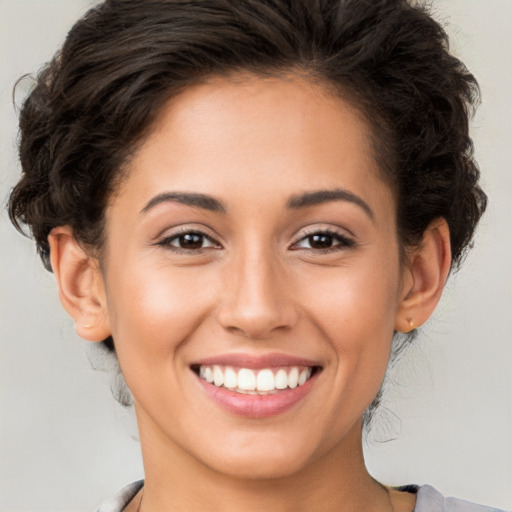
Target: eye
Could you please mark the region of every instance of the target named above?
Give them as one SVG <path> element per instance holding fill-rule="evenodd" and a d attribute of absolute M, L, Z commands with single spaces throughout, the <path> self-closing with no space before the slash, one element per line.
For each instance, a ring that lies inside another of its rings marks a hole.
<path fill-rule="evenodd" d="M 354 241 L 340 233 L 328 230 L 323 230 L 321 231 L 317 231 L 306 235 L 297 242 L 293 244 L 292 249 L 294 250 L 299 249 L 303 249 L 328 252 L 328 251 L 341 249 L 351 247 L 354 245 Z"/>
<path fill-rule="evenodd" d="M 185 231 L 166 237 L 156 244 L 162 246 L 179 251 L 198 251 L 209 248 L 220 248 L 220 245 L 209 236 L 204 233 L 197 231 Z"/>

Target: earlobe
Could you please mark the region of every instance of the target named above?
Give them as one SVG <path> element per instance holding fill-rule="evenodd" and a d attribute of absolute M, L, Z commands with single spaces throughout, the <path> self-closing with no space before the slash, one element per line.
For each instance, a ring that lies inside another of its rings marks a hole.
<path fill-rule="evenodd" d="M 75 328 L 78 335 L 83 338 L 90 341 L 101 341 L 110 336 L 110 329 L 108 323 L 104 283 L 97 259 L 91 257 L 80 245 L 75 238 L 71 226 L 59 226 L 52 230 L 49 237 L 51 265 L 57 281 L 61 303 L 66 310 L 75 321 Z"/>
<path fill-rule="evenodd" d="M 449 228 L 445 220 L 441 218 L 432 222 L 425 231 L 420 246 L 414 249 L 409 256 L 409 263 L 406 271 L 407 275 L 404 279 L 402 294 L 395 320 L 395 329 L 400 332 L 409 332 L 425 323 L 432 314 L 440 299 L 451 267 L 451 256 Z"/>

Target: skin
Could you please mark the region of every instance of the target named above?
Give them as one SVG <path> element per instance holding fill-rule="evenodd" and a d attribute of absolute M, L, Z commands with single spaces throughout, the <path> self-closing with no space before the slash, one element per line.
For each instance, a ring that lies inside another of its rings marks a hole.
<path fill-rule="evenodd" d="M 298 77 L 266 79 L 239 77 L 235 79 L 216 79 L 188 89 L 166 105 L 153 129 L 130 164 L 128 176 L 106 211 L 106 245 L 101 264 L 78 245 L 69 227 L 55 228 L 50 237 L 52 261 L 64 306 L 75 319 L 80 336 L 95 342 L 113 334 L 121 368 L 134 398 L 146 474 L 143 510 L 260 510 L 266 506 L 274 511 L 413 510 L 415 495 L 389 491 L 373 479 L 365 469 L 361 444 L 361 415 L 374 398 L 385 376 L 394 330 L 406 331 L 424 322 L 437 304 L 449 269 L 449 236 L 444 220 L 431 224 L 419 249 L 407 251 L 407 265 L 401 264 L 396 226 L 396 201 L 375 163 L 368 140 L 369 131 L 358 111 L 320 86 Z M 263 354 L 277 352 L 313 360 L 323 367 L 309 393 L 291 409 L 271 418 L 250 419 L 223 410 L 204 393 L 189 365 L 198 359 L 229 353 Z M 222 204 L 222 212 L 173 200 L 154 201 L 163 193 L 206 194 Z M 348 196 L 290 209 L 290 201 L 302 194 L 319 191 L 348 191 Z M 189 231 L 205 233 L 194 248 L 181 248 L 179 235 Z M 312 233 L 323 234 L 329 250 L 321 250 L 312 243 Z M 141 497 L 136 497 L 127 510 L 136 510 Z"/>

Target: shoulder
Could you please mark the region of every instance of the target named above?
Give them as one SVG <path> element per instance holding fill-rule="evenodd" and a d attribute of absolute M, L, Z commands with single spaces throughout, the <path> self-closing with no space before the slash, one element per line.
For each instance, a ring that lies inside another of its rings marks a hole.
<path fill-rule="evenodd" d="M 445 497 L 438 491 L 434 488 L 428 485 L 423 485 L 417 489 L 417 500 L 414 512 L 504 512 L 498 509 L 477 504 L 451 497 Z"/>
<path fill-rule="evenodd" d="M 96 512 L 121 512 L 128 504 L 142 487 L 144 482 L 145 481 L 141 480 L 130 484 L 126 486 L 122 489 L 115 495 L 111 498 L 106 501 L 98 508 Z"/>

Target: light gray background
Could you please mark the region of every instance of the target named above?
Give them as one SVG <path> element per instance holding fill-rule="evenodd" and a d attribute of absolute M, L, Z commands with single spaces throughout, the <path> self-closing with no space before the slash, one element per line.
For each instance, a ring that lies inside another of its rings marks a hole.
<path fill-rule="evenodd" d="M 473 251 L 461 272 L 450 283 L 436 316 L 392 377 L 396 383 L 387 395 L 387 402 L 366 449 L 368 466 L 384 484 L 431 483 L 444 493 L 504 508 L 512 509 L 512 240 L 511 192 L 512 188 L 512 101 L 512 0 L 435 0 L 438 18 L 447 23 L 454 50 L 477 76 L 483 90 L 483 104 L 473 124 L 474 141 L 490 203 Z M 76 337 L 73 327 L 58 303 L 53 276 L 42 269 L 31 242 L 14 233 L 3 210 L 0 217 L 1 263 L 0 314 L 0 511 L 90 511 L 122 485 L 143 476 L 133 412 L 121 409 L 110 395 L 108 373 L 93 370 L 87 357 L 87 344 Z M 36 71 L 54 53 L 72 22 L 94 2 L 90 0 L 0 0 L 0 197 L 3 202 L 19 171 L 15 151 L 16 116 L 10 101 L 13 82 L 24 73 Z M 398 435 L 397 441 L 384 441 Z"/>

